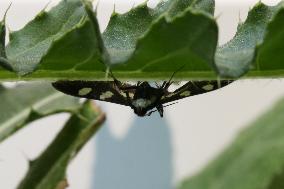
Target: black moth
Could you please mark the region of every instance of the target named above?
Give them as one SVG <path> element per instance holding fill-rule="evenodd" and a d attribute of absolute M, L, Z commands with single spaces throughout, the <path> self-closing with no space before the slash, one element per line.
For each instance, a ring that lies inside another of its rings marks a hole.
<path fill-rule="evenodd" d="M 172 81 L 173 75 L 169 81 L 165 82 L 160 86 L 156 83 L 156 87 L 152 87 L 147 81 L 139 82 L 135 85 L 131 85 L 127 83 L 123 83 L 118 80 L 111 74 L 113 81 L 59 81 L 52 83 L 53 87 L 62 92 L 66 94 L 78 97 L 97 100 L 109 102 L 127 106 L 130 106 L 139 117 L 150 116 L 154 112 L 158 111 L 161 117 L 163 117 L 164 107 L 169 106 L 165 104 L 184 98 L 191 96 L 197 95 L 215 90 L 230 84 L 233 80 L 213 81 L 190 81 L 185 84 L 173 92 L 169 92 L 168 89 L 173 82 Z"/>

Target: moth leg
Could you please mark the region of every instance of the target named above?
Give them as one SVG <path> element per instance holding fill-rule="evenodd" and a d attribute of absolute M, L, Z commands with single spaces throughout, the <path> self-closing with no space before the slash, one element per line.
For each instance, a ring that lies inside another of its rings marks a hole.
<path fill-rule="evenodd" d="M 160 83 L 155 82 L 155 84 L 157 88 L 161 88 L 162 87 L 158 84 Z"/>
<path fill-rule="evenodd" d="M 111 69 L 109 73 L 110 75 L 113 79 L 116 87 L 120 90 L 124 91 L 133 90 L 134 88 L 134 90 L 138 87 L 134 86 L 127 86 L 125 87 L 122 82 L 121 82 L 117 79 L 116 78 L 112 72 Z"/>
<path fill-rule="evenodd" d="M 163 117 L 164 110 L 162 105 L 159 105 L 155 108 L 158 110 L 153 110 L 148 113 L 147 112 L 147 116 L 151 116 L 152 114 L 153 113 L 157 111 L 159 112 L 161 118 L 162 117 Z"/>
<path fill-rule="evenodd" d="M 123 87 L 125 86 L 122 86 L 118 88 L 123 91 L 135 90 L 139 87 L 142 82 L 140 81 L 138 81 L 136 85 L 130 86 Z"/>
<path fill-rule="evenodd" d="M 148 111 L 147 116 L 151 116 L 152 114 L 153 113 L 157 111 L 158 110 L 153 110 L 149 112 Z"/>
<path fill-rule="evenodd" d="M 128 91 L 126 91 L 126 95 L 128 104 L 131 108 L 133 108 L 132 101 L 131 99 Z"/>
<path fill-rule="evenodd" d="M 109 74 L 112 79 L 113 79 L 116 86 L 116 87 L 120 88 L 124 85 L 117 79 L 116 78 L 112 72 L 113 71 L 109 70 Z"/>
<path fill-rule="evenodd" d="M 162 85 L 161 84 L 160 88 L 164 88 L 166 86 L 167 82 L 168 81 L 164 81 Z"/>
<path fill-rule="evenodd" d="M 164 110 L 162 105 L 159 105 L 156 107 L 160 115 L 160 117 L 163 117 Z"/>

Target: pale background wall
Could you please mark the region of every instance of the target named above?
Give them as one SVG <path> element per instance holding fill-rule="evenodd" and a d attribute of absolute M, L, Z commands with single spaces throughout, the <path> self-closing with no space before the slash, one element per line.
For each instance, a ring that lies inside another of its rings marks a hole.
<path fill-rule="evenodd" d="M 105 103 L 100 103 L 108 115 L 108 120 L 106 125 L 99 133 L 96 138 L 87 145 L 68 169 L 68 175 L 71 189 L 106 189 L 113 188 L 130 189 L 134 188 L 161 189 L 171 188 L 176 183 L 185 177 L 194 174 L 203 167 L 233 140 L 238 131 L 252 121 L 269 107 L 279 98 L 284 96 L 284 81 L 279 79 L 270 80 L 239 81 L 219 91 L 182 100 L 179 104 L 166 109 L 166 119 L 161 119 L 156 115 L 150 118 L 141 119 L 136 117 L 129 108 Z M 36 122 L 0 145 L 0 189 L 13 189 L 18 181 L 27 169 L 26 159 L 34 159 L 52 139 L 59 130 L 68 116 L 64 114 L 50 117 Z M 216 14 L 220 28 L 220 42 L 223 43 L 233 37 L 239 19 L 244 20 L 250 7 L 259 0 L 216 0 Z M 13 4 L 8 16 L 8 25 L 11 30 L 19 29 L 46 5 L 50 0 L 32 1 L 12 0 Z M 132 6 L 134 1 L 117 0 L 100 0 L 99 17 L 102 31 L 105 27 L 115 1 L 118 12 L 124 12 Z M 0 4 L 0 18 L 11 1 L 10 1 L 2 0 Z M 270 5 L 275 5 L 280 0 L 268 0 L 262 1 Z M 48 7 L 54 5 L 59 1 L 53 0 Z M 154 6 L 157 1 L 150 1 L 149 5 Z M 135 0 L 136 4 L 143 1 Z"/>

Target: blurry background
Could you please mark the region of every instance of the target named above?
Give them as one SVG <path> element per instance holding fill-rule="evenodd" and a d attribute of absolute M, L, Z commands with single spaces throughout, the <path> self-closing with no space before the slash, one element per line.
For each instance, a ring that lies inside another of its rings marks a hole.
<path fill-rule="evenodd" d="M 82 151 L 68 169 L 69 189 L 108 189 L 112 188 L 125 189 L 168 189 L 172 188 L 185 177 L 193 175 L 201 169 L 230 143 L 239 131 L 272 105 L 276 100 L 284 95 L 284 80 L 276 79 L 269 79 L 265 80 L 243 80 L 236 82 L 225 88 L 211 93 L 181 100 L 178 104 L 165 109 L 165 118 L 162 119 L 156 114 L 148 118 L 137 118 L 130 108 L 108 103 L 99 103 L 107 113 L 108 119 L 105 125 L 98 134 Z M 35 158 L 55 136 L 69 115 L 61 114 L 35 122 L 0 145 L 0 189 L 13 189 L 24 175 L 28 167 L 27 160 Z M 222 44 L 231 39 L 234 35 L 237 25 L 240 20 L 244 21 L 248 11 L 259 0 L 216 0 L 216 17 L 220 27 L 220 43 Z M 10 30 L 17 30 L 22 27 L 50 2 L 48 8 L 57 4 L 59 0 L 35 0 L 31 1 L 13 0 L 0 0 L 0 17 L 1 19 L 10 2 L 14 2 L 8 14 L 7 21 Z M 98 14 L 101 30 L 104 31 L 115 4 L 116 11 L 122 13 L 130 9 L 133 5 L 137 5 L 144 1 L 118 0 L 100 0 Z M 267 0 L 263 2 L 269 5 L 276 5 L 281 0 Z M 149 0 L 149 6 L 154 7 L 159 0 Z"/>

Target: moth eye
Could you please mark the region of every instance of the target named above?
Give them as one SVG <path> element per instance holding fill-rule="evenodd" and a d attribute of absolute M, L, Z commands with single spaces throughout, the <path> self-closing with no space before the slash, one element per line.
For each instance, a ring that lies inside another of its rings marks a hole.
<path fill-rule="evenodd" d="M 210 84 L 204 86 L 201 88 L 207 91 L 213 90 L 214 89 L 214 85 Z"/>
<path fill-rule="evenodd" d="M 80 96 L 84 96 L 88 94 L 92 91 L 92 88 L 84 88 L 80 89 L 78 93 Z"/>

